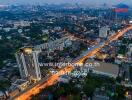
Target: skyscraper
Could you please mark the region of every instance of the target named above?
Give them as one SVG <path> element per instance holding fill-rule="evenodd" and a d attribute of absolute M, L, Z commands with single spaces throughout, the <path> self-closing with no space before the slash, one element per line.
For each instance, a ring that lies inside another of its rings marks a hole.
<path fill-rule="evenodd" d="M 21 77 L 22 79 L 26 79 L 30 81 L 37 81 L 41 79 L 41 74 L 39 66 L 38 57 L 38 53 L 41 51 L 35 50 L 34 51 L 32 47 L 23 47 L 25 48 L 21 48 L 19 51 L 19 52 L 16 53 L 16 58 L 17 62 L 20 72 Z"/>
<path fill-rule="evenodd" d="M 99 31 L 99 37 L 104 38 L 106 38 L 108 35 L 108 31 L 110 30 L 106 25 L 105 27 L 101 27 Z"/>

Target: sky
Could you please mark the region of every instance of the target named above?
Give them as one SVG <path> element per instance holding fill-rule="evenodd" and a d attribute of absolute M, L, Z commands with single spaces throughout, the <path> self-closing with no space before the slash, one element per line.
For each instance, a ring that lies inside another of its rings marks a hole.
<path fill-rule="evenodd" d="M 132 6 L 132 0 L 0 0 L 0 4 L 36 4 L 41 3 L 39 4 L 46 3 L 50 3 L 48 4 L 52 3 L 54 4 L 67 3 L 76 3 L 74 2 L 85 4 L 104 4 L 102 3 L 111 4 L 115 4 L 124 3 Z"/>

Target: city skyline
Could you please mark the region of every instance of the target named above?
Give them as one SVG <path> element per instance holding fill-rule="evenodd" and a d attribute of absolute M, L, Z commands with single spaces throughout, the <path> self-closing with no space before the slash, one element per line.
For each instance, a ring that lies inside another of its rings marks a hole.
<path fill-rule="evenodd" d="M 0 100 L 44 100 L 89 100 L 132 100 L 132 40 L 132 4 L 131 0 L 0 0 Z"/>
<path fill-rule="evenodd" d="M 105 3 L 109 5 L 110 4 L 111 5 L 115 4 L 124 3 L 130 5 L 132 5 L 132 1 L 130 0 L 97 0 L 99 1 L 95 0 L 67 0 L 69 1 L 65 0 L 28 0 L 30 1 L 24 0 L 1 0 L 0 3 L 1 4 L 9 4 L 7 5 L 14 4 L 41 4 L 45 3 L 52 4 L 59 4 L 66 3 L 70 3 L 75 4 L 73 3 L 86 4 L 87 5 L 92 4 L 97 5 Z"/>

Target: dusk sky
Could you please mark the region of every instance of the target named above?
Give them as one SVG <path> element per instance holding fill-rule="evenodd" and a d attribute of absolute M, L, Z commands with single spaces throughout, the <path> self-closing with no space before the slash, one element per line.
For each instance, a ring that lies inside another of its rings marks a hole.
<path fill-rule="evenodd" d="M 20 4 L 31 4 L 42 3 L 40 4 L 45 3 L 52 3 L 56 4 L 61 3 L 75 3 L 75 2 L 87 4 L 101 4 L 105 3 L 110 4 L 116 4 L 123 3 L 127 4 L 132 5 L 132 0 L 0 0 L 0 4 L 17 4 L 15 3 Z"/>

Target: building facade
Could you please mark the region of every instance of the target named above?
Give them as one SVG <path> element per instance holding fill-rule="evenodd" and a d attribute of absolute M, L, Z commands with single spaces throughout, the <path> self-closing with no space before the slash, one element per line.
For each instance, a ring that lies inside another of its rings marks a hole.
<path fill-rule="evenodd" d="M 99 31 L 99 37 L 102 38 L 106 38 L 108 36 L 108 32 L 110 29 L 109 28 L 105 26 L 106 27 L 101 27 Z"/>
<path fill-rule="evenodd" d="M 34 50 L 32 49 L 34 48 L 28 47 L 23 47 L 25 48 L 21 48 L 19 51 L 19 52 L 16 53 L 16 58 L 17 62 L 20 72 L 21 77 L 22 79 L 26 79 L 30 81 L 37 81 L 41 79 L 41 74 L 39 66 L 38 57 L 38 55 L 40 51 Z"/>

